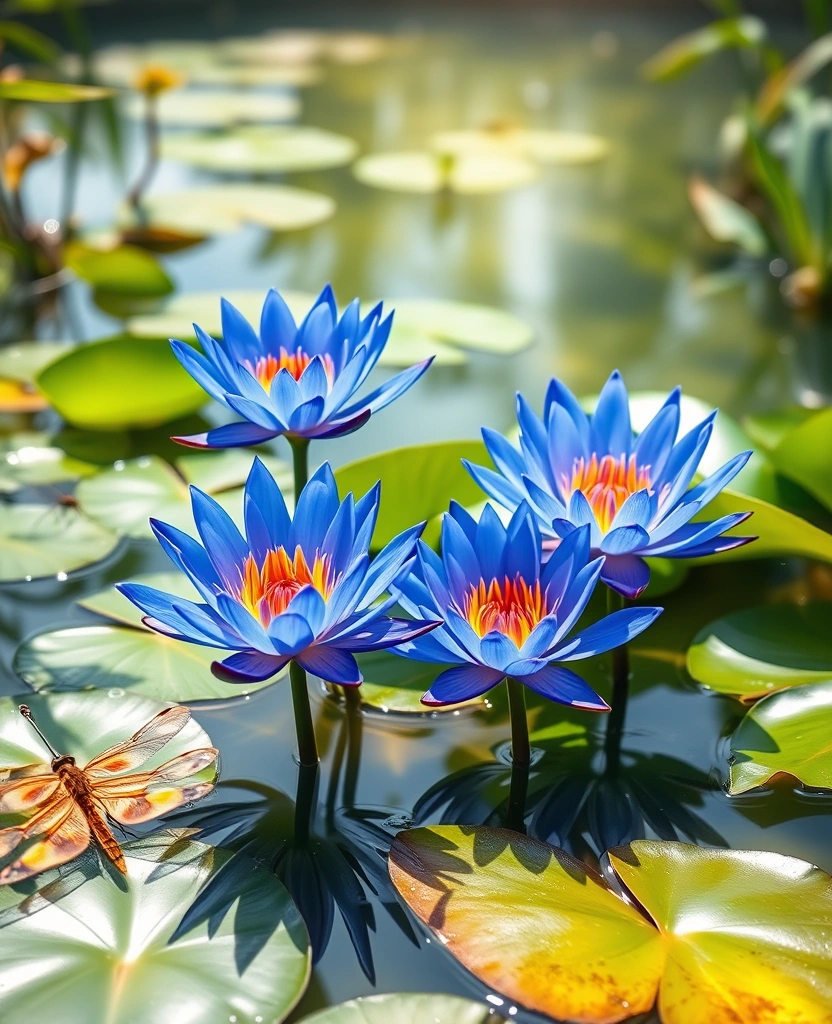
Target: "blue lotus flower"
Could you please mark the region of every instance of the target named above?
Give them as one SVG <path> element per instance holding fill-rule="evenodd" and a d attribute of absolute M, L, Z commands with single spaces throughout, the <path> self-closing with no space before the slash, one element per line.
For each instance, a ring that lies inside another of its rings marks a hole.
<path fill-rule="evenodd" d="M 378 600 L 412 561 L 423 523 L 401 533 L 370 562 L 368 550 L 378 514 L 380 484 L 357 502 L 350 493 L 340 504 L 332 469 L 325 462 L 303 489 L 292 520 L 276 482 L 259 459 L 255 460 L 246 483 L 244 500 L 245 540 L 229 515 L 210 496 L 192 486 L 193 515 L 202 543 L 170 525 L 151 519 L 151 527 L 169 558 L 188 576 L 205 603 L 192 602 L 134 582 L 118 584 L 118 589 L 145 613 L 144 624 L 172 638 L 235 652 L 211 669 L 218 678 L 235 683 L 258 682 L 273 676 L 292 659 L 306 670 L 330 682 L 352 687 L 363 680 L 353 654 L 385 648 L 411 639 L 434 627 L 437 622 L 394 619 L 385 614 L 396 599 Z"/>
<path fill-rule="evenodd" d="M 430 365 L 432 358 L 401 372 L 361 399 L 354 399 L 382 353 L 392 327 L 392 313 L 383 319 L 381 302 L 361 319 L 358 299 L 352 302 L 339 320 L 332 288 L 327 284 L 299 327 L 281 296 L 274 288 L 268 292 L 262 311 L 259 335 L 238 310 L 223 298 L 221 305 L 223 342 L 216 341 L 195 325 L 194 329 L 204 354 L 181 341 L 171 340 L 173 351 L 185 369 L 213 398 L 245 419 L 200 434 L 174 438 L 181 443 L 197 448 L 219 448 L 255 445 L 284 434 L 291 438 L 325 438 L 341 436 L 360 428 L 373 413 L 383 409 L 413 385 Z"/>
<path fill-rule="evenodd" d="M 483 428 L 483 439 L 498 471 L 465 462 L 470 473 L 487 494 L 511 511 L 526 500 L 534 511 L 547 549 L 555 546 L 581 526 L 590 526 L 592 554 L 606 556 L 600 578 L 613 590 L 634 599 L 649 583 L 649 568 L 643 557 L 696 557 L 733 549 L 756 538 L 722 534 L 746 520 L 752 513 L 734 513 L 709 522 L 690 522 L 738 473 L 752 453 L 741 453 L 693 488 L 689 488 L 711 436 L 716 411 L 678 441 L 681 390 L 675 389 L 645 429 L 636 437 L 631 427 L 628 394 L 619 372 L 615 371 L 604 386 L 593 415 L 585 413 L 572 393 L 559 380 L 552 379 L 546 395 L 542 422 L 518 393 L 517 412 L 520 429 L 520 451 L 494 430 Z"/>
<path fill-rule="evenodd" d="M 541 567 L 541 538 L 534 516 L 526 503 L 520 503 L 506 528 L 493 508 L 487 504 L 478 522 L 456 502 L 443 518 L 441 558 L 420 541 L 418 560 L 394 588 L 404 609 L 416 618 L 443 619 L 441 627 L 404 643 L 394 652 L 411 659 L 448 664 L 421 700 L 425 705 L 438 706 L 468 700 L 485 692 L 507 677 L 517 679 L 538 693 L 554 701 L 596 711 L 607 711 L 608 706 L 583 679 L 561 664 L 603 653 L 624 643 L 647 628 L 663 609 L 646 607 L 619 610 L 574 635 L 570 634 L 591 596 L 602 569 L 603 557 L 590 561 L 590 527 L 573 530 Z"/>

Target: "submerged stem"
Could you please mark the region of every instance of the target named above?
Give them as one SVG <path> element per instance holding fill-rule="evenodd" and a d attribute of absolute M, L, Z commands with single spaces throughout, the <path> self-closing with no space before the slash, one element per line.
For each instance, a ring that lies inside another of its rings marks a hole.
<path fill-rule="evenodd" d="M 298 745 L 298 752 L 300 764 L 304 766 L 316 765 L 319 760 L 305 670 L 293 660 L 290 664 L 290 676 L 295 723 Z"/>
<path fill-rule="evenodd" d="M 612 650 L 612 693 L 610 703 L 611 709 L 607 724 L 605 741 L 606 771 L 614 776 L 618 768 L 629 690 L 629 679 L 630 673 L 628 644 L 623 644 Z M 626 599 L 608 587 L 607 592 L 607 612 L 610 614 L 625 607 Z"/>
<path fill-rule="evenodd" d="M 530 765 L 530 745 L 525 700 L 524 685 L 515 679 L 507 678 L 506 683 L 508 695 L 511 727 L 511 754 L 513 762 L 522 765 Z"/>

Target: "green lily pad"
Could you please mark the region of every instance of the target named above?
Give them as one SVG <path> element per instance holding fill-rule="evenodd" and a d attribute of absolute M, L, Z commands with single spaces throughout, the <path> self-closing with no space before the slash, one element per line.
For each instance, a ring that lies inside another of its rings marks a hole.
<path fill-rule="evenodd" d="M 30 911 L 0 930 L 0 1014 L 6 1024 L 29 1024 L 34 1020 L 59 1020 L 64 1024 L 158 1024 L 161 1020 L 282 1021 L 291 1012 L 309 982 L 310 958 L 307 933 L 300 916 L 284 887 L 271 872 L 253 864 L 212 920 L 182 929 L 183 917 L 232 856 L 227 852 L 190 840 L 180 832 L 164 832 L 123 845 L 128 873 L 118 886 L 107 871 L 85 865 L 88 876 L 48 873 Z"/>
<path fill-rule="evenodd" d="M 150 516 L 193 533 L 193 523 L 188 485 L 193 484 L 210 493 L 238 520 L 242 517 L 242 488 L 255 456 L 249 451 L 230 451 L 183 457 L 176 462 L 177 469 L 155 455 L 120 463 L 80 483 L 75 494 L 80 506 L 86 514 L 119 534 L 141 539 L 153 537 L 148 522 Z M 267 456 L 263 460 L 278 480 L 284 494 L 291 491 L 291 471 L 287 465 Z"/>
<path fill-rule="evenodd" d="M 701 177 L 694 177 L 689 186 L 689 196 L 699 218 L 708 233 L 717 241 L 735 244 L 752 256 L 761 257 L 770 249 L 768 238 L 759 220 L 745 207 L 717 190 Z"/>
<path fill-rule="evenodd" d="M 144 629 L 142 621 L 144 613 L 114 587 L 108 587 L 80 599 L 76 602 L 80 607 L 118 623 L 140 629 Z M 175 571 L 148 574 L 130 578 L 131 582 L 140 583 L 192 601 L 201 601 L 200 597 L 184 573 Z"/>
<path fill-rule="evenodd" d="M 75 346 L 70 342 L 34 341 L 22 341 L 0 349 L 0 377 L 27 383 L 34 383 L 38 373 L 52 362 L 64 355 Z"/>
<path fill-rule="evenodd" d="M 832 789 L 832 743 L 829 726 L 832 709 L 832 680 L 826 682 L 805 684 L 767 697 L 751 708 L 731 738 L 730 793 L 740 794 L 765 784 L 780 775 L 790 776 L 807 787 Z"/>
<path fill-rule="evenodd" d="M 511 125 L 497 125 L 492 128 L 446 131 L 435 134 L 431 139 L 431 147 L 438 153 L 477 157 L 493 154 L 505 154 L 524 157 L 542 164 L 568 166 L 595 163 L 608 156 L 610 149 L 609 141 L 598 136 L 575 132 L 547 130 L 533 130 Z"/>
<path fill-rule="evenodd" d="M 105 527 L 80 514 L 77 510 L 56 505 L 14 504 L 0 504 L 0 582 L 37 579 L 55 576 L 60 580 L 66 579 L 67 575 L 104 559 L 114 551 L 119 542 L 118 537 Z"/>
<path fill-rule="evenodd" d="M 165 92 L 157 100 L 157 116 L 160 123 L 165 126 L 222 128 L 244 123 L 290 121 L 300 114 L 300 103 L 297 97 L 289 93 L 262 93 L 235 90 L 227 91 L 218 89 L 204 90 L 178 89 Z M 136 94 L 125 107 L 128 117 L 144 121 L 146 114 L 146 99 Z"/>
<path fill-rule="evenodd" d="M 304 1018 L 301 1024 L 499 1024 L 504 1019 L 493 1016 L 493 1009 L 466 999 L 448 995 L 435 995 L 416 993 L 387 993 L 362 997 L 319 1012 Z"/>
<path fill-rule="evenodd" d="M 210 187 L 189 189 L 181 192 L 153 194 L 142 201 L 143 210 L 152 224 L 158 228 L 195 235 L 210 235 L 236 230 L 245 224 L 262 226 L 274 231 L 289 231 L 307 228 L 329 219 L 335 213 L 335 203 L 331 198 L 311 191 L 280 185 L 226 183 Z"/>
<path fill-rule="evenodd" d="M 421 703 L 421 698 L 435 680 L 438 674 L 448 666 L 415 662 L 384 651 L 361 654 L 357 658 L 364 680 L 358 691 L 362 704 L 386 712 L 409 714 L 430 714 L 452 712 L 464 707 L 489 707 L 487 698 L 481 697 L 461 703 L 437 708 L 428 708 Z"/>
<path fill-rule="evenodd" d="M 170 294 L 174 289 L 174 285 L 155 258 L 146 250 L 133 245 L 121 244 L 105 247 L 98 247 L 78 242 L 71 242 L 64 251 L 65 264 L 98 291 L 107 293 L 112 292 L 135 298 L 153 298 Z"/>
<path fill-rule="evenodd" d="M 103 87 L 82 85 L 71 83 L 21 79 L 17 81 L 8 81 L 0 82 L 0 100 L 42 103 L 70 103 L 101 100 L 113 96 L 113 90 Z"/>
<path fill-rule="evenodd" d="M 793 406 L 771 413 L 751 415 L 743 418 L 742 427 L 757 447 L 762 449 L 769 454 L 790 432 L 815 415 L 816 412 L 801 406 Z"/>
<path fill-rule="evenodd" d="M 64 419 L 73 425 L 93 430 L 115 430 L 133 427 L 152 427 L 196 411 L 207 402 L 205 392 L 183 369 L 173 354 L 167 340 L 117 337 L 79 346 L 49 365 L 38 375 L 37 386 Z"/>
<path fill-rule="evenodd" d="M 388 304 L 395 309 L 394 324 L 399 328 L 421 332 L 428 336 L 450 344 L 473 350 L 498 354 L 513 354 L 529 346 L 534 338 L 534 330 L 519 318 L 496 308 L 465 303 L 427 299 L 393 299 Z"/>
<path fill-rule="evenodd" d="M 172 297 L 156 313 L 133 317 L 127 321 L 126 329 L 130 335 L 142 338 L 187 338 L 192 336 L 194 322 L 213 337 L 221 337 L 220 298 L 225 297 L 253 324 L 258 324 L 264 298 L 263 290 L 233 290 L 225 292 L 195 292 Z M 455 345 L 447 344 L 426 332 L 424 328 L 403 324 L 394 315 L 394 325 L 386 346 L 378 362 L 379 366 L 406 367 L 434 356 L 437 364 L 458 365 L 466 362 L 466 357 Z M 313 294 L 286 290 L 280 292 L 298 324 L 316 301 Z M 519 322 L 508 317 L 507 322 L 512 331 L 517 335 Z M 472 307 L 477 311 L 483 307 Z"/>
<path fill-rule="evenodd" d="M 162 140 L 161 149 L 163 157 L 209 170 L 236 174 L 253 173 L 263 174 L 320 170 L 344 165 L 352 161 L 357 152 L 357 144 L 350 138 L 314 127 L 252 126 L 216 133 L 183 133 L 166 137 Z"/>
<path fill-rule="evenodd" d="M 767 853 L 705 849 L 681 843 L 638 841 L 609 852 L 611 868 L 649 917 L 616 894 L 599 875 L 564 852 L 512 831 L 482 827 L 432 826 L 399 833 L 390 852 L 389 871 L 397 890 L 416 916 L 437 934 L 444 947 L 481 981 L 524 1007 L 558 1019 L 580 1020 L 586 1024 L 610 1024 L 650 1011 L 658 995 L 662 1024 L 727 1024 L 731 1021 L 760 1019 L 806 1023 L 824 1018 L 832 997 L 832 957 L 825 937 L 832 907 L 832 881 L 826 873 L 798 859 Z"/>
<path fill-rule="evenodd" d="M 399 533 L 417 522 L 432 520 L 447 509 L 452 498 L 464 505 L 474 505 L 483 495 L 461 462 L 462 457 L 475 462 L 487 461 L 487 453 L 482 441 L 450 441 L 396 449 L 353 462 L 336 470 L 335 476 L 341 496 L 351 491 L 358 496 L 364 494 L 379 480 L 382 485 L 382 498 L 379 515 L 372 543 L 374 548 L 381 548 Z M 438 522 L 429 522 L 423 537 L 427 543 L 434 544 L 440 539 Z"/>
<path fill-rule="evenodd" d="M 14 436 L 6 440 L 12 444 L 7 448 L 5 443 L 0 444 L 0 493 L 11 493 L 25 486 L 40 486 L 75 480 L 82 476 L 90 475 L 96 471 L 96 467 L 69 457 L 61 448 L 45 444 L 32 445 Z"/>
<path fill-rule="evenodd" d="M 772 692 L 807 683 L 832 680 L 832 637 L 829 626 L 832 621 L 832 603 L 815 602 L 805 605 L 771 605 L 736 612 L 709 624 L 695 637 L 687 656 L 688 671 L 693 678 L 709 688 L 747 700 L 754 700 Z"/>
<path fill-rule="evenodd" d="M 370 154 L 363 157 L 353 165 L 354 177 L 365 185 L 391 191 L 430 194 L 447 190 L 464 194 L 484 194 L 500 192 L 524 186 L 534 181 L 538 176 L 536 165 L 521 157 L 504 154 L 462 155 L 449 160 L 435 153 L 418 151 Z"/>
<path fill-rule="evenodd" d="M 275 680 L 243 686 L 224 683 L 212 675 L 210 664 L 227 656 L 229 652 L 174 640 L 147 629 L 101 625 L 69 628 L 40 634 L 25 641 L 15 653 L 14 669 L 23 680 L 35 690 L 49 692 L 85 691 L 92 689 L 133 693 L 160 700 L 183 702 L 214 701 L 242 697 L 272 684 Z"/>
<path fill-rule="evenodd" d="M 72 755 L 82 767 L 106 749 L 129 738 L 169 704 L 143 695 L 118 690 L 81 693 L 27 695 L 25 699 L 39 727 L 59 753 Z M 51 761 L 49 752 L 32 727 L 19 713 L 20 697 L 2 697 L 0 701 L 0 769 Z M 209 737 L 193 716 L 178 734 L 146 762 L 147 770 L 156 768 L 169 759 L 191 750 L 213 746 Z M 205 778 L 210 782 L 216 775 L 216 766 L 211 766 Z"/>
<path fill-rule="evenodd" d="M 799 484 L 832 511 L 832 409 L 825 409 L 813 415 L 789 431 L 770 452 L 770 458 L 777 471 Z"/>

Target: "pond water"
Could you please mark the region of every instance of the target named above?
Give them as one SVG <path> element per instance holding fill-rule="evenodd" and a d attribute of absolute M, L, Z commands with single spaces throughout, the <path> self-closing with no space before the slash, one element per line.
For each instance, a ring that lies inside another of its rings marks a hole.
<path fill-rule="evenodd" d="M 536 344 L 513 357 L 472 354 L 466 366 L 435 367 L 415 388 L 355 435 L 313 446 L 311 458 L 339 464 L 398 445 L 477 436 L 480 425 L 511 429 L 517 389 L 539 407 L 548 378 L 556 373 L 578 394 L 593 394 L 617 366 L 632 390 L 669 390 L 675 384 L 736 416 L 789 402 L 808 382 L 799 347 L 764 286 L 708 294 L 696 284 L 705 269 L 719 266 L 689 210 L 684 185 L 689 172 L 715 167 L 717 131 L 741 82 L 733 61 L 718 61 L 707 72 L 662 89 L 639 80 L 638 65 L 681 27 L 641 18 L 514 15 L 456 21 L 438 16 L 390 27 L 407 43 L 391 58 L 353 66 L 329 65 L 321 83 L 302 89 L 302 121 L 351 136 L 364 151 L 418 148 L 432 132 L 504 119 L 530 126 L 592 132 L 610 140 L 610 157 L 590 166 L 550 168 L 528 187 L 492 196 L 420 196 L 377 191 L 354 180 L 349 168 L 291 175 L 287 181 L 334 197 L 338 212 L 317 228 L 276 236 L 248 227 L 163 259 L 179 291 L 287 288 L 313 292 L 331 280 L 338 297 L 435 297 L 486 304 L 515 313 L 535 327 Z M 617 781 L 599 789 L 564 842 L 591 859 L 600 837 L 656 834 L 635 809 L 631 776 L 671 820 L 684 821 L 702 841 L 793 854 L 832 871 L 832 801 L 782 785 L 743 797 L 726 797 L 727 738 L 744 713 L 734 700 L 703 692 L 685 675 L 684 653 L 696 632 L 720 614 L 779 596 L 800 600 L 831 592 L 828 572 L 795 559 L 768 559 L 695 569 L 685 588 L 665 597 L 666 613 L 635 647 L 633 684 Z M 485 821 L 490 807 L 506 798 L 509 773 L 498 748 L 508 739 L 508 712 L 498 696 L 490 709 L 417 716 L 350 711 L 316 686 L 314 710 L 323 753 L 319 778 L 299 780 L 314 791 L 314 830 L 325 836 L 347 828 L 354 839 L 376 823 L 376 846 L 412 817 L 419 798 L 456 771 L 501 765 L 481 792 L 476 771 L 453 792 L 456 804 L 432 807 L 423 820 Z M 425 932 L 408 927 L 389 890 L 376 897 L 367 884 L 375 985 L 363 974 L 347 928 L 336 911 L 327 947 L 295 1016 L 371 991 L 417 990 L 485 994 Z M 299 783 L 289 686 L 284 679 L 250 696 L 194 711 L 221 751 L 223 780 L 250 780 L 294 798 Z M 74 602 L 112 582 L 168 567 L 155 545 L 133 541 L 102 568 L 64 581 L 11 586 L 0 589 L 0 642 L 4 695 L 25 690 L 11 669 L 19 640 L 39 630 L 95 621 Z M 532 800 L 574 770 L 577 794 L 599 780 L 604 719 L 592 718 L 577 760 L 551 744 L 532 772 Z M 70 286 L 68 327 L 46 320 L 37 332 L 90 339 L 118 332 L 120 324 L 91 303 L 85 284 Z M 88 161 L 80 175 L 79 214 L 85 224 L 105 224 L 123 189 L 101 161 Z M 54 216 L 58 170 L 46 164 L 31 174 L 26 198 L 35 220 Z M 211 174 L 164 161 L 152 188 L 170 191 L 216 180 Z M 588 720 L 531 702 L 533 727 Z M 161 19 L 141 26 L 148 39 L 201 28 Z M 586 662 L 586 677 L 601 694 L 609 693 L 607 660 Z M 139 154 L 140 131 L 129 128 L 132 153 Z M 536 1019 L 520 1010 L 513 1020 Z"/>

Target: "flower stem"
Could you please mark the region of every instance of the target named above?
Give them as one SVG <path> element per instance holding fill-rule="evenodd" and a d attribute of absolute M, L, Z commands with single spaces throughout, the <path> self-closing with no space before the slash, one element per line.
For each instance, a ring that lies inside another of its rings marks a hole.
<path fill-rule="evenodd" d="M 511 727 L 511 751 L 512 761 L 520 765 L 530 765 L 530 747 L 525 700 L 524 685 L 515 679 L 507 678 L 506 683 L 508 695 Z"/>
<path fill-rule="evenodd" d="M 510 786 L 506 818 L 506 826 L 511 830 L 525 834 L 525 815 L 530 767 L 529 762 L 523 763 L 512 760 Z"/>
<path fill-rule="evenodd" d="M 294 497 L 296 505 L 303 489 L 306 485 L 308 478 L 308 459 L 309 439 L 296 437 L 290 440 L 293 457 L 294 483 Z"/>
<path fill-rule="evenodd" d="M 131 206 L 138 212 L 140 208 L 142 199 L 156 172 L 160 157 L 159 125 L 157 111 L 157 100 L 155 96 L 149 94 L 145 99 L 145 121 L 146 155 L 144 168 L 139 178 L 129 193 L 127 199 Z"/>
<path fill-rule="evenodd" d="M 629 691 L 629 679 L 630 673 L 628 644 L 623 644 L 612 650 L 612 693 L 610 703 L 611 709 L 607 724 L 605 743 L 606 767 L 607 773 L 613 775 L 617 773 Z M 607 592 L 607 613 L 610 614 L 625 607 L 626 599 L 608 587 Z"/>
<path fill-rule="evenodd" d="M 290 664 L 290 676 L 296 732 L 297 736 L 299 761 L 302 766 L 316 765 L 319 760 L 307 684 L 306 671 L 293 660 Z"/>

